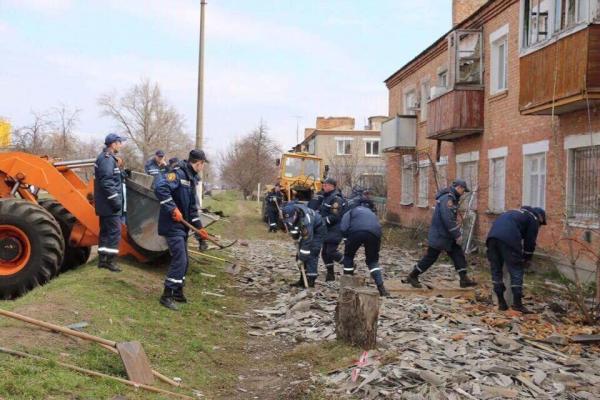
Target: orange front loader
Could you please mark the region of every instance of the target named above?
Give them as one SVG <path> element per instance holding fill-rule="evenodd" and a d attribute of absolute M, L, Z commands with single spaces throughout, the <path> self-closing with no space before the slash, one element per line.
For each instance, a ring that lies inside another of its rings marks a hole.
<path fill-rule="evenodd" d="M 17 297 L 38 285 L 43 284 L 63 270 L 76 267 L 87 262 L 90 254 L 90 248 L 98 243 L 99 227 L 99 219 L 95 214 L 93 202 L 93 179 L 86 184 L 72 169 L 92 166 L 95 160 L 85 160 L 57 162 L 22 152 L 0 153 L 0 297 L 8 299 Z M 124 226 L 120 246 L 120 255 L 131 255 L 141 262 L 146 260 L 143 250 L 133 242 Z"/>

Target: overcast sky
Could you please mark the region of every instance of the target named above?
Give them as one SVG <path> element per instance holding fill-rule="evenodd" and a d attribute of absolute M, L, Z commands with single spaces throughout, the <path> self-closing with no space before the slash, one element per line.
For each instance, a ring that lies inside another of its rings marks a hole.
<path fill-rule="evenodd" d="M 382 81 L 449 29 L 451 22 L 451 0 L 208 0 L 206 36 L 205 146 L 209 152 L 218 151 L 257 125 L 261 118 L 267 122 L 274 136 L 286 149 L 296 142 L 296 116 L 300 116 L 300 130 L 314 126 L 316 116 L 355 116 L 359 129 L 369 115 L 387 115 L 387 91 Z M 62 103 L 83 110 L 77 134 L 100 139 L 113 128 L 112 122 L 100 116 L 96 102 L 99 95 L 114 90 L 122 91 L 146 77 L 160 84 L 166 97 L 186 118 L 186 128 L 193 136 L 195 127 L 199 15 L 200 0 L 0 0 L 0 114 L 17 126 L 29 123 L 31 110 L 42 111 Z"/>

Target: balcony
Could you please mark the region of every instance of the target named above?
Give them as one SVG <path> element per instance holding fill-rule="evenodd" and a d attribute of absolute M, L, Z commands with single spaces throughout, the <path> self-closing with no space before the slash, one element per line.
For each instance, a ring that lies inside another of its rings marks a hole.
<path fill-rule="evenodd" d="M 573 34 L 564 37 L 538 50 L 524 56 L 520 60 L 520 84 L 519 107 L 520 113 L 524 115 L 549 115 L 553 113 L 558 115 L 586 108 L 600 103 L 600 25 L 591 25 Z"/>
<path fill-rule="evenodd" d="M 484 126 L 484 93 L 483 88 L 479 87 L 462 88 L 456 85 L 455 88 L 429 101 L 428 106 L 427 135 L 427 139 L 443 140 L 452 141 L 465 136 L 482 133 Z"/>
<path fill-rule="evenodd" d="M 384 151 L 388 151 L 396 149 L 414 149 L 416 146 L 416 116 L 412 115 L 399 115 L 382 123 L 381 132 L 381 147 Z"/>

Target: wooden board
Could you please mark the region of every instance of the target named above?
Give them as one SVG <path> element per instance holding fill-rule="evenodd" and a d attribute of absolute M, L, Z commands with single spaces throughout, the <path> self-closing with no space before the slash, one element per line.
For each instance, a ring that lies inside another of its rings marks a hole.
<path fill-rule="evenodd" d="M 117 343 L 117 350 L 118 350 L 125 367 L 127 373 L 130 380 L 139 383 L 150 385 L 154 383 L 154 378 L 150 363 L 140 342 L 136 341 L 126 342 Z"/>
<path fill-rule="evenodd" d="M 421 288 L 414 288 L 408 284 L 403 283 L 399 280 L 387 280 L 385 283 L 386 288 L 390 294 L 405 298 L 409 298 L 418 296 L 425 297 L 446 297 L 444 298 L 458 297 L 470 300 L 475 300 L 475 290 L 472 288 L 463 288 L 451 286 L 446 286 L 442 283 L 436 282 L 434 287 L 430 288 L 425 287 Z"/>

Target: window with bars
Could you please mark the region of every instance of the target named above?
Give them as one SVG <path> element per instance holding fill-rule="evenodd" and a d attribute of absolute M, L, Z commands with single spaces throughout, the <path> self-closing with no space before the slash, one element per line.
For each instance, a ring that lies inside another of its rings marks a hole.
<path fill-rule="evenodd" d="M 429 171 L 429 166 L 428 165 L 424 166 L 420 166 L 418 169 L 418 192 L 417 207 L 428 207 L 428 195 L 429 175 L 428 177 Z"/>
<path fill-rule="evenodd" d="M 461 197 L 461 209 L 466 210 L 470 201 L 471 196 L 475 196 L 475 190 L 476 190 L 478 183 L 478 161 L 469 161 L 467 162 L 459 162 L 457 165 L 457 178 L 465 181 L 471 192 L 467 193 Z M 471 203 L 471 209 L 476 211 L 477 207 L 477 201 L 476 196 Z"/>
<path fill-rule="evenodd" d="M 410 205 L 414 203 L 414 172 L 415 164 L 410 156 L 403 159 L 402 174 L 402 182 L 401 205 Z"/>
<path fill-rule="evenodd" d="M 489 177 L 490 181 L 489 186 L 489 202 L 488 206 L 490 211 L 497 213 L 499 213 L 505 210 L 505 181 L 506 161 L 505 157 L 496 158 L 490 159 L 490 166 Z"/>
<path fill-rule="evenodd" d="M 523 205 L 534 207 L 538 207 L 545 208 L 546 173 L 546 152 L 527 155 L 524 156 L 524 172 Z"/>
<path fill-rule="evenodd" d="M 589 146 L 569 150 L 569 166 L 568 205 L 568 212 L 569 218 L 583 222 L 598 223 L 600 216 L 600 146 Z"/>

